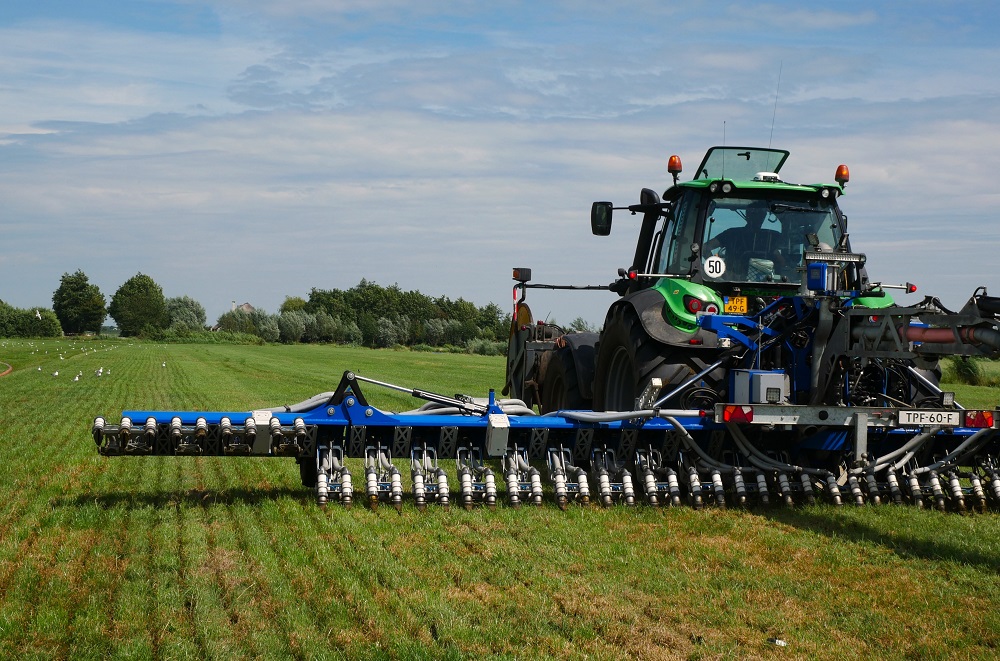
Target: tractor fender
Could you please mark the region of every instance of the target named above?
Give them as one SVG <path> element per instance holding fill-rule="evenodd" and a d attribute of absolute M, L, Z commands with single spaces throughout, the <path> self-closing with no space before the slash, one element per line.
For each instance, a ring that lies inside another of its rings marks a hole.
<path fill-rule="evenodd" d="M 662 344 L 689 347 L 694 345 L 705 348 L 717 348 L 717 338 L 716 334 L 699 329 L 692 333 L 685 332 L 670 324 L 664 314 L 666 301 L 662 293 L 653 287 L 629 295 L 617 302 L 609 309 L 608 316 L 619 306 L 631 306 L 640 320 L 643 328 L 651 338 Z"/>
<path fill-rule="evenodd" d="M 587 399 L 593 399 L 593 382 L 596 364 L 596 345 L 600 337 L 598 333 L 588 332 L 576 332 L 563 335 L 561 339 L 570 351 L 575 365 L 580 394 Z"/>

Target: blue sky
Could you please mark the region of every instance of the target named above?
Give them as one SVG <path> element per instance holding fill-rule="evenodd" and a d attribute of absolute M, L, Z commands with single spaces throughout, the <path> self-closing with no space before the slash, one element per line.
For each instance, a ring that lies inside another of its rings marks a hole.
<path fill-rule="evenodd" d="M 199 299 L 212 322 L 236 300 L 275 312 L 287 295 L 307 297 L 311 288 L 350 288 L 362 278 L 432 294 L 509 305 L 511 266 L 531 266 L 538 282 L 606 285 L 631 258 L 636 230 L 623 216 L 610 237 L 592 237 L 588 222 L 591 201 L 635 202 L 641 188 L 665 189 L 667 156 L 677 152 L 691 169 L 711 144 L 786 147 L 792 154 L 782 173 L 791 182 L 830 181 L 839 162 L 849 164 L 853 176 L 843 200 L 855 248 L 868 254 L 871 277 L 890 284 L 910 281 L 956 308 L 981 284 L 1000 294 L 995 258 L 1000 247 L 1000 38 L 1000 6 L 992 2 L 839 2 L 812 9 L 793 2 L 536 2 L 514 3 L 293 0 L 227 2 L 6 0 L 0 7 L 0 299 L 18 307 L 49 307 L 62 274 L 82 269 L 109 299 L 127 279 L 142 271 L 161 285 L 166 295 Z M 531 293 L 535 315 L 600 322 L 611 295 Z"/>

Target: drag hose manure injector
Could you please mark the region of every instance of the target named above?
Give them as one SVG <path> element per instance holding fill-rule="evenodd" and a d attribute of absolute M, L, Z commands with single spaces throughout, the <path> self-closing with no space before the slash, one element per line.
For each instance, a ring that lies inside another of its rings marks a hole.
<path fill-rule="evenodd" d="M 345 372 L 336 389 L 293 406 L 251 411 L 205 412 L 125 410 L 116 424 L 97 417 L 92 436 L 103 456 L 192 455 L 295 457 L 305 486 L 315 489 L 318 503 L 386 502 L 398 507 L 410 496 L 418 507 L 539 504 L 552 497 L 562 507 L 577 503 L 718 506 L 781 502 L 900 503 L 958 511 L 1000 507 L 1000 421 L 995 410 L 967 410 L 939 387 L 941 357 L 996 357 L 1000 352 L 1000 301 L 979 287 L 961 310 L 953 313 L 931 296 L 914 305 L 896 305 L 889 290 L 916 291 L 913 285 L 887 285 L 869 280 L 865 255 L 852 250 L 838 201 L 849 178 L 847 166 L 838 166 L 833 183 L 804 185 L 785 182 L 779 174 L 789 152 L 764 148 L 713 147 L 688 181 L 680 182 L 681 159 L 672 156 L 667 166 L 674 183 L 661 195 L 643 188 L 639 203 L 625 207 L 595 201 L 590 215 L 594 235 L 610 234 L 614 210 L 642 218 L 633 262 L 608 286 L 549 285 L 532 282 L 530 269 L 514 269 L 515 305 L 502 398 L 440 395 Z M 524 299 L 529 288 L 611 290 L 618 294 L 599 333 L 572 332 L 534 319 Z M 370 407 L 363 392 L 372 386 L 402 390 L 425 402 L 420 408 L 399 414 Z M 363 474 L 352 475 L 346 459 L 363 459 Z"/>

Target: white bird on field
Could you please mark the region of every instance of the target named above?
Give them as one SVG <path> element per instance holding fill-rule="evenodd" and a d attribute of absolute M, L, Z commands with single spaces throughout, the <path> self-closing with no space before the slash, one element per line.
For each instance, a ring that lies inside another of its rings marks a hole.
<path fill-rule="evenodd" d="M 79 381 L 79 375 L 76 375 L 73 380 L 74 382 Z"/>
<path fill-rule="evenodd" d="M 167 366 L 166 365 L 165 361 L 164 361 L 161 366 L 163 367 Z"/>
<path fill-rule="evenodd" d="M 58 371 L 55 371 L 53 374 L 54 377 L 57 377 L 59 373 Z"/>

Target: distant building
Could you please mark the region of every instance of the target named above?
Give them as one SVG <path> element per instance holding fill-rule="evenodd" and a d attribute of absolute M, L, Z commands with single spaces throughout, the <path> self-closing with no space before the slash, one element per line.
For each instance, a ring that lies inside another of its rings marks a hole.
<path fill-rule="evenodd" d="M 231 311 L 234 312 L 238 310 L 248 314 L 254 312 L 255 308 L 248 302 L 246 302 L 238 306 L 237 306 L 235 301 L 232 301 Z M 220 326 L 216 324 L 209 329 L 214 332 L 220 330 Z"/>

